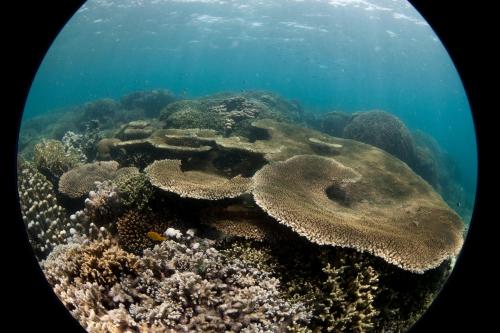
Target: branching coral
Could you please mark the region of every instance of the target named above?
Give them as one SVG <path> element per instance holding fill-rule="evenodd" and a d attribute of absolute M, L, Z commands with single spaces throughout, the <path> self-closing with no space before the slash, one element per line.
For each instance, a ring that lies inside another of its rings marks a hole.
<path fill-rule="evenodd" d="M 80 152 L 74 149 L 69 146 L 65 146 L 61 141 L 53 140 L 43 140 L 34 146 L 34 155 L 33 159 L 34 163 L 40 172 L 46 176 L 53 184 L 57 184 L 58 179 L 60 178 L 62 174 L 68 171 L 81 163 L 81 159 L 82 157 Z"/>
<path fill-rule="evenodd" d="M 99 332 L 103 326 L 111 331 L 120 329 L 124 331 L 140 329 L 146 331 L 177 332 L 181 331 L 200 332 L 265 332 L 284 331 L 288 326 L 305 325 L 310 321 L 310 314 L 301 303 L 290 304 L 280 296 L 278 280 L 271 277 L 269 273 L 236 258 L 229 258 L 215 249 L 209 241 L 193 237 L 192 230 L 185 234 L 177 231 L 169 233 L 174 238 L 163 242 L 153 249 L 145 251 L 142 259 L 119 249 L 112 240 L 59 246 L 42 265 L 48 279 L 63 302 L 89 332 Z"/>
<path fill-rule="evenodd" d="M 80 228 L 70 225 L 66 215 L 66 210 L 57 203 L 56 196 L 51 183 L 35 167 L 32 163 L 25 161 L 19 161 L 18 166 L 18 188 L 22 217 L 27 229 L 29 237 L 36 255 L 39 259 L 43 259 L 52 249 L 56 245 L 64 243 L 68 237 L 80 231 Z"/>

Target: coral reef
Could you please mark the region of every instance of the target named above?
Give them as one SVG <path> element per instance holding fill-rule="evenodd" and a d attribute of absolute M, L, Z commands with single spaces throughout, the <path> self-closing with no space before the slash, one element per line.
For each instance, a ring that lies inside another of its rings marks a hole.
<path fill-rule="evenodd" d="M 126 109 L 142 109 L 145 115 L 149 117 L 154 117 L 158 115 L 161 109 L 165 107 L 176 100 L 175 96 L 169 91 L 164 89 L 154 89 L 156 90 L 145 91 L 141 91 L 133 92 L 124 96 L 120 100 L 120 105 Z"/>
<path fill-rule="evenodd" d="M 81 154 L 78 150 L 74 149 L 70 146 L 66 146 L 60 141 L 48 139 L 50 140 L 43 140 L 34 146 L 34 152 L 33 161 L 38 170 L 48 178 L 53 184 L 57 184 L 58 180 L 63 174 L 81 163 Z"/>
<path fill-rule="evenodd" d="M 156 161 L 146 168 L 145 170 L 150 180 L 152 185 L 166 191 L 175 193 L 182 197 L 198 199 L 217 200 L 227 198 L 234 198 L 250 190 L 251 179 L 239 176 L 228 179 L 218 175 L 197 171 L 182 171 L 181 166 L 181 161 L 177 160 L 167 160 Z"/>
<path fill-rule="evenodd" d="M 133 167 L 119 168 L 119 164 L 115 161 L 102 161 L 82 165 L 64 173 L 59 180 L 59 192 L 70 198 L 76 199 L 81 198 L 88 194 L 91 191 L 96 189 L 96 182 L 101 182 L 114 179 L 118 177 L 126 177 L 128 173 L 134 174 L 138 172 L 137 168 Z"/>
<path fill-rule="evenodd" d="M 116 135 L 117 138 L 125 141 L 128 140 L 133 140 L 147 138 L 153 133 L 154 129 L 152 125 L 148 121 L 144 120 L 136 120 L 123 125 Z"/>
<path fill-rule="evenodd" d="M 90 332 L 98 331 L 105 325 L 110 330 L 136 330 L 140 327 L 142 331 L 239 332 L 260 332 L 281 331 L 299 324 L 304 325 L 308 323 L 311 315 L 300 302 L 292 304 L 280 297 L 278 280 L 271 277 L 269 273 L 236 258 L 229 258 L 211 246 L 209 241 L 193 237 L 192 230 L 184 234 L 177 231 L 171 233 L 172 237 L 150 250 L 145 250 L 144 255 L 140 258 L 120 250 L 113 241 L 89 242 L 64 245 L 55 250 L 42 265 L 49 281 L 54 287 L 55 292 L 76 318 Z"/>
<path fill-rule="evenodd" d="M 353 114 L 353 118 L 344 129 L 343 137 L 356 140 L 362 142 L 378 147 L 390 153 L 405 162 L 409 165 L 413 165 L 415 158 L 415 145 L 412 137 L 408 129 L 400 119 L 393 115 L 384 111 L 376 110 L 371 111 L 361 112 Z"/>
<path fill-rule="evenodd" d="M 70 216 L 70 220 L 76 225 L 82 226 L 84 230 L 88 230 L 91 224 L 98 227 L 109 226 L 113 229 L 115 220 L 123 211 L 123 206 L 115 186 L 109 181 L 105 181 L 103 182 L 95 182 L 96 190 L 91 190 L 84 202 L 85 204 L 85 208 L 76 212 Z"/>
<path fill-rule="evenodd" d="M 429 306 L 450 273 L 452 261 L 462 246 L 464 225 L 449 206 L 465 201 L 465 190 L 456 184 L 460 176 L 454 163 L 432 138 L 421 132 L 410 133 L 398 118 L 379 110 L 351 114 L 337 111 L 307 115 L 299 104 L 263 90 L 216 94 L 191 100 L 177 100 L 167 89 L 131 93 L 118 100 L 104 99 L 49 114 L 24 125 L 20 142 L 24 156 L 33 156 L 33 163 L 19 159 L 19 194 L 24 222 L 35 251 L 54 291 L 88 332 L 399 332 L 409 329 Z M 323 133 L 298 125 L 304 122 Z"/>
<path fill-rule="evenodd" d="M 148 209 L 150 201 L 154 198 L 154 189 L 146 175 L 141 173 L 132 174 L 127 177 L 118 177 L 114 181 L 122 204 L 126 207 L 135 209 L 140 211 Z"/>
<path fill-rule="evenodd" d="M 66 215 L 66 209 L 57 203 L 56 196 L 52 185 L 45 176 L 41 174 L 31 162 L 19 160 L 18 165 L 18 188 L 22 217 L 35 253 L 39 259 L 43 259 L 56 245 L 65 243 L 66 239 L 77 232 L 78 228 L 70 225 Z"/>
<path fill-rule="evenodd" d="M 233 93 L 222 93 L 195 100 L 185 100 L 176 102 L 171 104 L 162 110 L 160 117 L 166 123 L 167 127 L 180 128 L 206 128 L 215 130 L 226 136 L 236 135 L 249 137 L 250 133 L 250 125 L 253 120 L 267 118 L 283 121 L 283 120 L 296 121 L 301 117 L 301 108 L 295 103 L 288 102 L 276 95 L 268 93 L 255 91 L 237 94 Z"/>
<path fill-rule="evenodd" d="M 150 232 L 154 232 L 162 235 L 169 226 L 168 221 L 157 214 L 150 212 L 142 212 L 133 210 L 129 210 L 119 217 L 116 224 L 117 226 L 118 237 L 120 246 L 127 251 L 136 254 L 142 254 L 144 249 L 152 247 L 158 243 L 158 241 L 147 234 Z"/>
<path fill-rule="evenodd" d="M 283 162 L 266 165 L 255 174 L 253 193 L 256 203 L 275 219 L 316 243 L 354 248 L 360 251 L 367 251 L 406 270 L 421 273 L 426 270 L 437 266 L 448 257 L 456 255 L 460 249 L 463 241 L 462 236 L 463 225 L 459 218 L 440 198 L 437 194 L 432 195 L 430 187 L 422 181 L 420 192 L 414 182 L 409 187 L 400 178 L 403 173 L 370 175 L 356 165 L 356 171 L 330 158 L 308 155 L 297 155 Z M 374 186 L 374 178 L 383 179 L 390 186 L 389 193 L 380 185 Z"/>
<path fill-rule="evenodd" d="M 348 113 L 340 111 L 332 111 L 321 115 L 319 120 L 319 124 L 315 128 L 322 132 L 335 137 L 344 137 L 344 128 L 348 125 L 352 118 L 352 115 Z"/>
<path fill-rule="evenodd" d="M 111 153 L 112 155 L 112 150 L 114 146 L 116 143 L 120 142 L 120 140 L 115 138 L 103 138 L 97 143 L 96 148 L 96 159 L 102 161 L 111 160 L 112 158 Z"/>

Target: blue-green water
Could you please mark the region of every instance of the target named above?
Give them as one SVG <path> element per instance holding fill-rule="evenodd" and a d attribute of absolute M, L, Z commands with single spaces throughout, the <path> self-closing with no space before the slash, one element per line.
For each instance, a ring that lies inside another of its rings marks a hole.
<path fill-rule="evenodd" d="M 118 98 L 131 91 L 156 88 L 166 88 L 180 95 L 193 97 L 226 90 L 264 89 L 274 91 L 289 99 L 296 99 L 306 108 L 319 112 L 331 110 L 357 111 L 377 108 L 396 114 L 410 129 L 421 129 L 435 137 L 439 144 L 455 158 L 461 171 L 463 187 L 473 196 L 475 191 L 477 168 L 477 150 L 470 108 L 459 77 L 444 47 L 427 23 L 407 1 L 391 0 L 270 1 L 160 0 L 124 0 L 116 1 L 90 1 L 79 10 L 59 35 L 43 61 L 30 92 L 25 111 L 26 118 L 104 97 Z"/>

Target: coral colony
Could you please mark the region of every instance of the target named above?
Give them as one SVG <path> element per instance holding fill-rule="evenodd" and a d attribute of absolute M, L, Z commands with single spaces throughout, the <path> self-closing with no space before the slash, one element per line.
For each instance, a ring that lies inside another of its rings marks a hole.
<path fill-rule="evenodd" d="M 446 159 L 436 142 L 423 132 L 412 132 L 396 117 L 383 111 L 310 113 L 275 94 L 262 91 L 218 94 L 202 98 L 180 100 L 164 89 L 132 93 L 117 101 L 108 99 L 91 102 L 61 114 L 48 114 L 23 123 L 19 143 L 18 182 L 22 216 L 36 255 L 50 284 L 70 313 L 90 332 L 405 332 L 429 306 L 447 278 L 463 242 L 464 222 L 471 212 L 464 207 L 457 213 L 447 205 L 462 195 L 443 163 Z"/>

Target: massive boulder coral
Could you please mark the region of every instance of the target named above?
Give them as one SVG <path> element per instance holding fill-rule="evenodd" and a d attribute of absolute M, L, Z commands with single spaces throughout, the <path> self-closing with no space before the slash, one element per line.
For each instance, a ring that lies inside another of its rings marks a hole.
<path fill-rule="evenodd" d="M 343 133 L 343 137 L 356 140 L 362 142 L 378 147 L 390 153 L 410 165 L 414 164 L 415 156 L 415 145 L 410 132 L 401 120 L 392 114 L 379 110 L 372 110 L 374 111 L 361 112 L 354 114 L 352 119 L 344 129 Z"/>
<path fill-rule="evenodd" d="M 250 190 L 251 179 L 239 176 L 228 178 L 219 175 L 198 171 L 183 171 L 181 168 L 181 160 L 171 160 L 167 159 L 154 162 L 145 169 L 150 180 L 153 185 L 165 191 L 175 193 L 182 197 L 198 199 L 215 200 L 237 197 Z"/>
<path fill-rule="evenodd" d="M 149 117 L 157 116 L 161 109 L 165 107 L 176 100 L 176 98 L 169 90 L 163 89 L 156 89 L 148 91 L 138 91 L 130 93 L 124 96 L 120 100 L 120 105 L 126 109 L 140 109 L 144 110 L 145 115 Z"/>
<path fill-rule="evenodd" d="M 406 270 L 420 273 L 437 266 L 448 257 L 456 255 L 460 249 L 463 241 L 462 234 L 463 225 L 460 219 L 424 181 L 414 175 L 408 167 L 396 159 L 378 149 L 367 146 L 360 146 L 353 156 L 338 155 L 339 160 L 312 155 L 299 155 L 282 162 L 278 162 L 267 165 L 255 174 L 253 193 L 256 203 L 277 220 L 315 243 L 354 248 L 360 251 L 367 251 Z"/>

